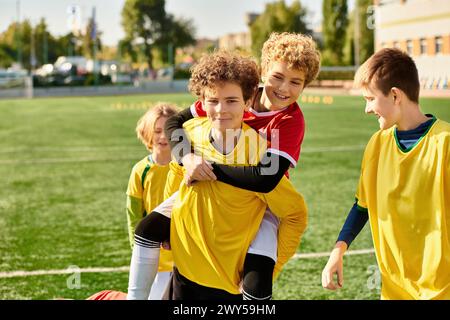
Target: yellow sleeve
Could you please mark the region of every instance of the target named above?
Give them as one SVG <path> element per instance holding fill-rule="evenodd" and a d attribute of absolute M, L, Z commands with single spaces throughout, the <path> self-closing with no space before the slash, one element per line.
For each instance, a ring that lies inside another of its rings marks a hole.
<path fill-rule="evenodd" d="M 143 218 L 144 208 L 143 194 L 142 179 L 140 171 L 140 162 L 134 166 L 130 175 L 126 195 L 127 193 L 126 206 L 127 222 L 130 245 L 133 247 L 134 241 L 134 232 L 137 225 L 139 221 Z"/>
<path fill-rule="evenodd" d="M 129 180 L 126 194 L 133 197 L 138 198 L 143 198 L 143 188 L 141 178 L 142 172 L 140 172 L 139 167 L 139 163 L 133 167 Z"/>
<path fill-rule="evenodd" d="M 274 272 L 274 277 L 277 277 L 283 265 L 295 254 L 307 225 L 307 208 L 303 196 L 297 192 L 291 182 L 284 176 L 275 189 L 268 193 L 258 195 L 264 197 L 267 204 L 271 211 L 276 215 L 281 218 L 278 233 L 278 242 L 277 261 Z"/>
<path fill-rule="evenodd" d="M 363 157 L 361 164 L 361 167 L 360 176 L 355 197 L 356 198 L 358 202 L 358 206 L 363 207 L 361 208 L 366 208 L 368 207 L 367 202 L 365 186 L 365 168 L 370 160 L 372 152 L 373 152 L 373 143 L 377 136 L 376 132 L 371 138 L 368 143 L 366 147 L 364 152 Z"/>
<path fill-rule="evenodd" d="M 184 176 L 184 170 L 176 161 L 172 161 L 169 165 L 170 169 L 169 170 L 165 187 L 164 192 L 164 200 L 168 199 L 170 196 L 178 190 L 183 180 Z"/>
<path fill-rule="evenodd" d="M 127 196 L 126 210 L 127 216 L 127 220 L 129 239 L 130 245 L 133 249 L 134 241 L 134 235 L 137 224 L 143 219 L 144 215 L 144 204 L 143 199 L 136 198 L 132 196 Z"/>

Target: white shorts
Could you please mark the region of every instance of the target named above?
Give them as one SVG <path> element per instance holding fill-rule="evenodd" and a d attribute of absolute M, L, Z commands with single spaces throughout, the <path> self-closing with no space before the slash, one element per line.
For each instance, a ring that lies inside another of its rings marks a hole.
<path fill-rule="evenodd" d="M 148 300 L 162 300 L 162 298 L 170 281 L 172 272 L 167 271 L 165 272 L 158 272 L 153 283 Z"/>
<path fill-rule="evenodd" d="M 153 210 L 169 218 L 171 218 L 171 215 L 174 204 L 178 195 L 179 191 L 176 191 L 175 193 L 159 205 L 155 208 Z"/>
<path fill-rule="evenodd" d="M 279 218 L 272 213 L 267 206 L 263 219 L 261 223 L 258 231 L 249 248 L 248 253 L 256 254 L 266 256 L 274 260 L 276 264 L 277 258 L 278 230 L 279 224 Z"/>

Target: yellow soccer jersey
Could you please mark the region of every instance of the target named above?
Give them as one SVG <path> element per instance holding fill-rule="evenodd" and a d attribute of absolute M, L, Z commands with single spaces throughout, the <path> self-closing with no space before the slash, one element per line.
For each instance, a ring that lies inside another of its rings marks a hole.
<path fill-rule="evenodd" d="M 356 195 L 359 205 L 368 209 L 373 241 L 382 279 L 381 299 L 450 299 L 450 124 L 437 119 L 429 130 L 410 151 L 404 152 L 398 147 L 394 128 L 378 132 L 373 135 L 367 146 L 363 157 L 360 181 Z"/>
<path fill-rule="evenodd" d="M 169 169 L 169 165 L 162 166 L 154 163 L 150 155 L 140 161 L 133 167 L 128 184 L 127 195 L 127 217 L 130 243 L 134 243 L 134 230 L 141 219 L 148 214 L 164 200 L 164 190 Z M 173 267 L 173 261 L 171 251 L 161 249 L 159 266 L 158 271 L 171 271 Z"/>
<path fill-rule="evenodd" d="M 204 286 L 222 289 L 234 294 L 239 294 L 239 284 L 241 280 L 244 260 L 249 246 L 257 233 L 267 205 L 277 215 L 288 220 L 283 230 L 278 231 L 286 236 L 279 238 L 279 263 L 284 263 L 295 253 L 300 241 L 300 237 L 306 226 L 306 206 L 303 198 L 294 188 L 288 178 L 284 177 L 278 185 L 271 193 L 261 194 L 239 188 L 217 181 L 196 182 L 191 188 L 182 183 L 172 212 L 171 235 L 171 243 L 175 263 L 181 274 L 192 281 Z M 251 133 L 245 131 L 254 130 L 243 123 L 243 131 L 238 140 L 235 150 L 226 156 L 217 152 L 209 140 L 210 122 L 205 118 L 195 118 L 185 123 L 184 127 L 189 137 L 196 142 L 194 146 L 195 152 L 207 155 L 207 159 L 218 163 L 232 164 L 235 159 L 246 160 L 239 165 L 257 164 L 265 150 L 259 150 L 260 143 L 250 145 L 244 141 Z M 184 169 L 173 161 L 170 165 L 173 176 L 183 177 Z M 252 150 L 255 145 L 259 146 Z"/>

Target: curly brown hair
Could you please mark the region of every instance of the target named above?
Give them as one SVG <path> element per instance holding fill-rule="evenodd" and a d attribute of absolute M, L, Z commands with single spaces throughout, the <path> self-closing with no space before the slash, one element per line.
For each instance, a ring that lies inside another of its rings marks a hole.
<path fill-rule="evenodd" d="M 191 68 L 191 77 L 189 83 L 189 90 L 199 98 L 204 98 L 205 89 L 212 89 L 222 85 L 226 82 L 230 82 L 239 86 L 242 90 L 244 101 L 248 101 L 254 94 L 259 82 L 259 74 L 257 65 L 252 59 L 238 55 L 238 54 L 223 50 L 219 50 L 209 54 L 202 56 L 198 63 Z"/>
<path fill-rule="evenodd" d="M 320 53 L 317 48 L 314 40 L 309 36 L 297 33 L 287 33 L 289 32 L 277 33 L 275 32 L 270 35 L 269 39 L 265 41 L 262 49 L 261 64 L 263 77 L 268 72 L 271 62 L 276 61 L 286 62 L 288 64 L 288 68 L 302 70 L 305 74 L 305 87 L 316 78 L 319 72 L 320 64 Z"/>

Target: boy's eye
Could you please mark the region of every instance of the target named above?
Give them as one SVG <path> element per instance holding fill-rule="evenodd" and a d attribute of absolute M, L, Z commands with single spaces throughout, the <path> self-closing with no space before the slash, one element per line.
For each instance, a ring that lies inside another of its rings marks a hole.
<path fill-rule="evenodd" d="M 226 103 L 231 103 L 229 104 L 233 103 L 237 103 L 239 101 L 235 99 L 231 99 L 226 101 L 228 102 Z"/>
<path fill-rule="evenodd" d="M 296 81 L 292 81 L 291 83 L 297 86 L 301 85 L 301 82 Z"/>

